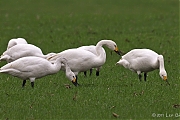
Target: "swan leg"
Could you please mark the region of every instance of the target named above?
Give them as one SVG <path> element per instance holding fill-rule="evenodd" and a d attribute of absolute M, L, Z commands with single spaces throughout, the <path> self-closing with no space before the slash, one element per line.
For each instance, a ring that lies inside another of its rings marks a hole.
<path fill-rule="evenodd" d="M 142 75 L 141 76 L 141 71 L 137 71 L 138 76 L 140 81 L 141 81 Z"/>
<path fill-rule="evenodd" d="M 100 67 L 99 67 L 97 68 L 96 69 L 96 76 L 99 76 Z"/>
<path fill-rule="evenodd" d="M 146 81 L 147 75 L 147 73 L 144 73 L 144 81 Z"/>
<path fill-rule="evenodd" d="M 84 74 L 85 78 L 87 76 L 87 72 L 85 70 Z"/>
<path fill-rule="evenodd" d="M 99 76 L 99 71 L 96 71 L 96 76 Z"/>
<path fill-rule="evenodd" d="M 26 83 L 26 80 L 23 80 L 22 88 L 23 87 L 24 87 Z"/>
<path fill-rule="evenodd" d="M 30 78 L 31 86 L 33 88 L 34 88 L 34 84 L 35 78 Z"/>
<path fill-rule="evenodd" d="M 92 74 L 92 67 L 90 70 L 90 77 Z"/>
<path fill-rule="evenodd" d="M 142 75 L 140 73 L 138 76 L 140 81 L 141 81 L 142 77 Z"/>
<path fill-rule="evenodd" d="M 34 88 L 34 82 L 31 82 L 31 87 Z"/>

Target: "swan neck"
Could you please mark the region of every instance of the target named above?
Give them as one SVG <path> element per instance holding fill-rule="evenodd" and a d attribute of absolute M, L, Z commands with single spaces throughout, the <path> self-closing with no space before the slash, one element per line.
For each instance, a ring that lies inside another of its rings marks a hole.
<path fill-rule="evenodd" d="M 67 62 L 62 62 L 64 65 L 65 70 L 67 73 L 70 69 L 68 66 Z"/>
<path fill-rule="evenodd" d="M 164 65 L 164 59 L 162 55 L 161 54 L 158 58 L 159 62 L 159 69 L 160 71 L 165 70 Z"/>
<path fill-rule="evenodd" d="M 99 41 L 96 45 L 96 47 L 101 47 L 107 43 L 107 40 L 103 40 Z"/>
<path fill-rule="evenodd" d="M 102 55 L 104 51 L 103 52 L 103 47 L 101 47 L 105 44 L 106 44 L 104 40 L 99 41 L 96 45 L 96 51 L 98 56 Z"/>

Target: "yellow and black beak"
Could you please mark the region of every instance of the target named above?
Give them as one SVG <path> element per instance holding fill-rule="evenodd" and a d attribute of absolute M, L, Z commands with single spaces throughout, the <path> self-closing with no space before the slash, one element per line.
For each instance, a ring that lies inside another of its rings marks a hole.
<path fill-rule="evenodd" d="M 121 55 L 120 51 L 118 51 L 118 48 L 119 47 L 115 46 L 115 50 L 114 51 L 119 55 Z"/>
<path fill-rule="evenodd" d="M 77 83 L 76 77 L 73 77 L 72 83 L 76 86 L 80 85 Z"/>
<path fill-rule="evenodd" d="M 167 76 L 163 76 L 163 80 L 167 81 L 165 80 L 167 80 Z"/>
<path fill-rule="evenodd" d="M 170 85 L 170 84 L 167 79 L 167 76 L 163 76 L 163 80 L 167 82 L 168 85 Z"/>

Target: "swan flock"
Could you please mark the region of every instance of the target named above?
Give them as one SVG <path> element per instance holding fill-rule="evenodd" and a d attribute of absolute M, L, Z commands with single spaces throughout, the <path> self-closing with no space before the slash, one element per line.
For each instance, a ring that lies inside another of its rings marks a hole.
<path fill-rule="evenodd" d="M 82 46 L 75 48 L 65 50 L 58 53 L 52 52 L 46 55 L 44 55 L 41 49 L 33 44 L 29 44 L 24 38 L 17 38 L 9 40 L 6 51 L 2 53 L 1 58 L 0 56 L 0 61 L 5 61 L 8 63 L 0 68 L 0 73 L 5 73 L 22 79 L 22 87 L 24 87 L 27 79 L 29 79 L 33 88 L 35 79 L 37 79 L 45 76 L 54 74 L 61 70 L 65 72 L 66 77 L 76 86 L 80 85 L 77 81 L 78 75 L 81 71 L 82 72 L 86 73 L 86 71 L 90 70 L 92 74 L 92 69 L 96 67 L 96 76 L 99 76 L 99 72 L 101 67 L 105 64 L 106 60 L 106 52 L 103 47 L 105 46 L 119 55 L 120 53 L 117 45 L 114 41 L 110 40 L 100 40 L 96 45 Z M 121 65 L 126 68 L 138 74 L 140 81 L 141 79 L 141 73 L 145 72 L 144 73 L 144 79 L 146 82 L 147 73 L 156 69 L 160 69 L 159 75 L 163 80 L 167 81 L 167 74 L 164 65 L 164 59 L 162 55 L 159 55 L 155 52 L 149 49 L 134 49 L 122 56 L 122 58 L 115 65 Z"/>

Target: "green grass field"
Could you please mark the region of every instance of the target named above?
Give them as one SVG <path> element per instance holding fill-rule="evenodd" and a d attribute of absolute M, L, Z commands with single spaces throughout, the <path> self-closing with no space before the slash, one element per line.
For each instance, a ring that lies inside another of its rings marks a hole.
<path fill-rule="evenodd" d="M 118 119 L 180 119 L 180 107 L 175 105 L 180 105 L 179 90 L 180 77 L 179 66 L 179 8 L 179 2 L 176 0 L 111 0 L 61 0 L 57 1 L 53 0 L 16 0 L 12 1 L 6 0 L 0 0 L 0 53 L 2 54 L 6 49 L 8 41 L 12 38 L 21 37 L 25 38 L 28 42 L 41 48 L 45 55 L 50 52 L 60 52 L 66 49 L 78 47 L 84 45 L 96 44 L 100 39 L 111 39 L 115 41 L 120 49 L 125 53 L 135 48 L 149 48 L 164 56 L 166 70 L 168 74 L 169 86 L 160 78 L 158 70 L 149 73 L 146 81 L 139 81 L 137 74 L 130 71 L 120 66 L 115 66 L 115 63 L 121 58 L 116 53 L 111 54 L 110 50 L 106 48 L 107 60 L 100 72 L 100 76 L 96 78 L 94 70 L 92 76 L 84 77 L 82 72 L 78 76 L 80 86 L 76 87 L 66 78 L 64 73 L 60 71 L 59 73 L 41 78 L 36 80 L 34 89 L 31 88 L 29 81 L 24 89 L 21 88 L 22 80 L 5 74 L 0 74 L 0 119 L 5 120 L 10 119 L 28 119 L 26 120 L 40 119 L 114 119 L 113 113 L 119 114 Z M 64 84 L 70 84 L 71 88 L 67 89 Z M 0 65 L 3 66 L 7 62 L 1 62 Z"/>

